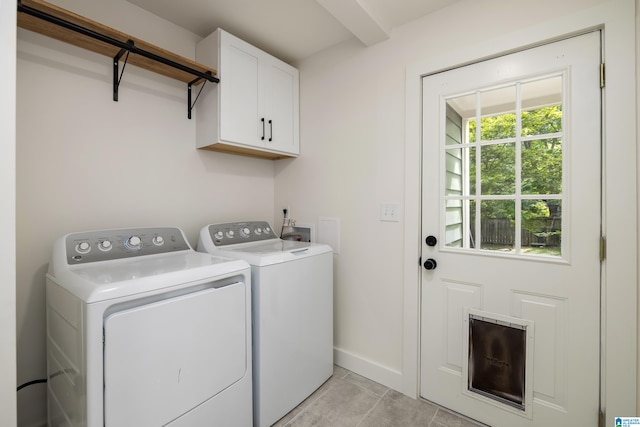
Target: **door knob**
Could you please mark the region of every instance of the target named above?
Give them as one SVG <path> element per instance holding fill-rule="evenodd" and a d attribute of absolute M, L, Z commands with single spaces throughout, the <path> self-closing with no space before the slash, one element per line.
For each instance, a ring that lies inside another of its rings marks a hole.
<path fill-rule="evenodd" d="M 425 242 L 427 245 L 428 246 L 432 247 L 436 246 L 437 242 L 437 238 L 435 236 L 431 235 L 430 235 L 426 237 Z"/>
<path fill-rule="evenodd" d="M 437 267 L 437 263 L 435 259 L 430 258 L 426 260 L 423 265 L 426 270 L 432 270 L 436 268 Z"/>

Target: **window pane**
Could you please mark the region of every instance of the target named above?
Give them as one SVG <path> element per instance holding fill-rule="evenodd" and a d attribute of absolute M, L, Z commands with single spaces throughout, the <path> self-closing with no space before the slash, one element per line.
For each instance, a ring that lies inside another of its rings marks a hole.
<path fill-rule="evenodd" d="M 507 195 L 515 193 L 515 143 L 505 143 L 483 146 L 480 148 L 481 162 L 481 172 L 480 176 L 481 186 L 481 191 L 483 195 Z"/>
<path fill-rule="evenodd" d="M 456 111 L 457 114 L 464 118 L 471 117 L 475 116 L 476 112 L 476 93 L 465 95 L 459 96 L 447 99 L 447 105 L 451 108 Z"/>
<path fill-rule="evenodd" d="M 463 190 L 462 149 L 450 149 L 446 151 L 446 156 L 445 160 L 446 164 L 446 180 L 445 195 L 461 195 Z"/>
<path fill-rule="evenodd" d="M 553 106 L 545 107 L 532 110 L 522 111 L 522 136 L 526 136 L 550 134 L 562 132 L 562 109 L 561 105 L 555 105 Z"/>
<path fill-rule="evenodd" d="M 539 254 L 553 256 L 561 256 L 562 217 L 561 200 L 526 200 L 522 201 L 522 253 Z"/>
<path fill-rule="evenodd" d="M 475 241 L 476 243 L 476 238 L 477 234 L 476 229 L 476 208 L 477 204 L 475 200 L 469 200 L 469 216 L 470 218 L 468 227 L 468 231 L 470 235 L 470 248 L 475 248 L 476 246 Z"/>
<path fill-rule="evenodd" d="M 562 131 L 562 76 L 556 76 L 549 78 L 529 82 L 522 84 L 521 88 L 522 130 L 522 136 L 549 134 Z"/>
<path fill-rule="evenodd" d="M 481 140 L 484 141 L 498 140 L 510 138 L 515 138 L 516 130 L 516 116 L 513 112 L 508 114 L 504 114 L 488 117 L 484 117 L 480 120 L 482 125 L 481 132 Z"/>
<path fill-rule="evenodd" d="M 476 142 L 476 121 L 474 120 L 469 120 L 468 123 L 468 132 L 469 132 L 468 137 L 469 141 L 467 142 L 472 143 Z"/>
<path fill-rule="evenodd" d="M 515 243 L 514 216 L 515 218 L 515 202 L 512 200 L 485 200 L 481 202 L 481 241 L 480 248 L 485 250 L 508 251 L 512 250 Z"/>
<path fill-rule="evenodd" d="M 476 148 L 471 146 L 468 150 L 469 156 L 469 195 L 476 195 Z"/>
<path fill-rule="evenodd" d="M 514 112 L 516 109 L 516 86 L 508 87 L 482 92 L 480 96 L 481 108 L 481 141 L 487 141 L 504 139 L 509 138 L 515 138 L 516 134 L 516 116 Z"/>
<path fill-rule="evenodd" d="M 521 188 L 522 194 L 528 195 L 535 194 L 556 194 L 558 195 L 562 193 L 562 138 L 553 138 L 533 141 L 527 141 L 522 143 L 522 157 Z"/>
<path fill-rule="evenodd" d="M 461 199 L 448 199 L 445 203 L 445 245 L 455 247 L 462 247 L 463 208 Z M 463 149 L 450 149 L 446 150 L 446 173 L 445 194 L 448 196 L 461 196 L 463 191 L 463 161 L 462 157 Z"/>
<path fill-rule="evenodd" d="M 446 145 L 454 145 L 462 143 L 462 130 L 461 126 L 462 126 L 461 120 L 452 120 L 448 114 L 446 124 Z"/>
<path fill-rule="evenodd" d="M 446 221 L 445 238 L 445 245 L 449 247 L 463 247 L 463 232 L 464 228 L 463 221 L 463 200 L 448 200 L 446 204 L 445 221 Z"/>
<path fill-rule="evenodd" d="M 462 144 L 466 133 L 462 131 L 466 118 L 476 116 L 476 94 L 471 94 L 448 99 L 446 106 L 446 145 Z"/>

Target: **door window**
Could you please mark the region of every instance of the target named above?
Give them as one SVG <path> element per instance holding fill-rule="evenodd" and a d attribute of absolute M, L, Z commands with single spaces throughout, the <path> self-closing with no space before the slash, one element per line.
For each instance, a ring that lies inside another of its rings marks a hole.
<path fill-rule="evenodd" d="M 562 231 L 564 226 L 562 213 L 563 199 L 563 128 L 563 73 L 529 80 L 520 80 L 503 85 L 445 98 L 446 109 L 444 149 L 444 223 L 445 247 L 463 250 L 486 251 L 502 254 L 517 254 L 559 257 L 563 255 Z"/>

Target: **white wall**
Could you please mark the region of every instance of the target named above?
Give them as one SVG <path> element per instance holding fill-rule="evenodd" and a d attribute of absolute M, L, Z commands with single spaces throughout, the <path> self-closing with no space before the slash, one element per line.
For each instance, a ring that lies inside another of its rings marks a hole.
<path fill-rule="evenodd" d="M 295 160 L 280 161 L 276 165 L 276 209 L 290 205 L 293 217 L 300 222 L 317 224 L 319 216 L 339 217 L 341 221 L 341 253 L 335 256 L 334 311 L 334 343 L 337 350 L 336 361 L 345 365 L 344 357 L 361 357 L 381 366 L 390 377 L 396 377 L 402 369 L 402 222 L 379 222 L 380 203 L 403 203 L 403 187 L 404 67 L 405 60 L 397 59 L 404 47 L 391 41 L 366 49 L 354 39 L 300 63 L 301 121 L 301 156 Z"/>
<path fill-rule="evenodd" d="M 407 66 L 490 40 L 547 20 L 594 6 L 603 1 L 589 0 L 518 2 L 463 0 L 429 16 L 394 30 L 389 40 L 366 49 L 354 41 L 335 46 L 299 63 L 301 87 L 301 157 L 294 161 L 279 162 L 276 166 L 276 209 L 291 204 L 294 217 L 303 222 L 317 222 L 318 216 L 337 216 L 342 220 L 342 254 L 336 255 L 335 292 L 335 341 L 337 362 L 398 389 L 402 389 L 403 373 L 412 371 L 403 366 L 403 274 L 404 222 L 389 223 L 378 220 L 380 203 L 397 202 L 402 206 L 406 203 L 404 151 L 405 131 L 405 71 Z"/>
<path fill-rule="evenodd" d="M 2 77 L 0 81 L 0 150 L 0 229 L 2 236 L 0 243 L 0 313 L 0 425 L 9 427 L 16 425 L 16 363 L 15 344 L 16 340 L 15 273 L 15 152 L 15 72 L 16 62 L 15 58 L 16 32 L 15 16 L 16 4 L 9 0 L 0 0 L 0 67 Z"/>
<path fill-rule="evenodd" d="M 195 120 L 187 120 L 187 89 L 185 84 L 130 66 L 126 67 L 120 88 L 119 102 L 112 101 L 112 76 L 111 59 L 20 29 L 18 33 L 17 60 L 17 330 L 18 384 L 45 377 L 45 275 L 53 241 L 67 232 L 121 227 L 162 225 L 179 226 L 184 230 L 191 244 L 195 246 L 199 229 L 210 222 L 259 219 L 273 221 L 274 203 L 274 162 L 195 150 Z M 82 2 L 68 1 L 59 5 L 189 58 L 194 58 L 197 37 L 122 0 L 108 2 L 93 0 Z M 18 417 L 20 426 L 42 425 L 46 412 L 45 386 L 41 384 L 22 389 L 18 397 Z"/>

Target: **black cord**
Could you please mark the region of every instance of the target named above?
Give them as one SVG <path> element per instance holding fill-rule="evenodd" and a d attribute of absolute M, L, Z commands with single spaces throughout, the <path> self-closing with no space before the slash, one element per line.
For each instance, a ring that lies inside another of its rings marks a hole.
<path fill-rule="evenodd" d="M 33 380 L 25 383 L 17 387 L 17 391 L 19 391 L 23 388 L 36 384 L 41 383 L 46 383 L 47 381 L 47 379 L 36 379 L 38 380 Z"/>

